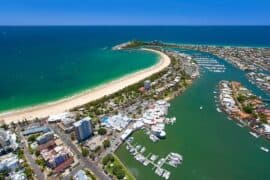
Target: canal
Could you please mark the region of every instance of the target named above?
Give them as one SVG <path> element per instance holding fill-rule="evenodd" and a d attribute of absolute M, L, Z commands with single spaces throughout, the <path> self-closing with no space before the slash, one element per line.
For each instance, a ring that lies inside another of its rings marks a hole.
<path fill-rule="evenodd" d="M 176 168 L 165 166 L 171 173 L 170 179 L 199 180 L 234 180 L 244 179 L 248 180 L 261 179 L 270 179 L 270 154 L 260 150 L 261 145 L 270 148 L 270 143 L 262 138 L 257 139 L 250 135 L 248 128 L 241 128 L 233 121 L 228 119 L 226 115 L 216 110 L 216 104 L 213 91 L 214 91 L 219 81 L 224 80 L 230 80 L 239 81 L 257 95 L 269 99 L 265 93 L 249 82 L 245 76 L 245 72 L 241 71 L 223 60 L 209 54 L 192 51 L 178 50 L 179 51 L 203 57 L 208 57 L 215 58 L 220 64 L 224 64 L 226 68 L 226 72 L 222 73 L 216 73 L 203 70 L 200 78 L 196 80 L 183 94 L 171 101 L 168 117 L 177 117 L 175 125 L 166 125 L 167 139 L 155 143 L 151 142 L 148 137 L 141 131 L 132 134 L 136 143 L 140 144 L 146 147 L 145 155 L 150 152 L 158 155 L 162 157 L 171 152 L 176 152 L 182 155 L 184 159 L 183 164 Z M 145 167 L 133 158 L 126 149 L 126 145 L 124 143 L 116 153 L 127 167 L 129 168 L 136 178 L 141 180 L 148 179 L 162 179 L 155 174 L 151 166 Z M 199 109 L 202 105 L 202 110 Z"/>

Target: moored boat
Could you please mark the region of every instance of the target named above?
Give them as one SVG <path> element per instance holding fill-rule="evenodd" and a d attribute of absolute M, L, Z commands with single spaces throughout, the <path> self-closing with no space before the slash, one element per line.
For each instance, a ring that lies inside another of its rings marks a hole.
<path fill-rule="evenodd" d="M 253 132 L 249 132 L 249 134 L 250 134 L 256 138 L 257 138 L 260 136 L 258 135 L 257 134 Z"/>
<path fill-rule="evenodd" d="M 265 148 L 266 147 L 261 146 L 260 149 L 265 152 L 269 152 L 269 149 Z"/>

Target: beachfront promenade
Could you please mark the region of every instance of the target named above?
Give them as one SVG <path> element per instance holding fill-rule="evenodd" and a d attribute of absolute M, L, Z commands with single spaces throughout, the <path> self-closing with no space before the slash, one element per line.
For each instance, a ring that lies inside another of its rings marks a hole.
<path fill-rule="evenodd" d="M 0 114 L 0 121 L 4 121 L 6 123 L 16 122 L 20 121 L 24 119 L 30 120 L 36 118 L 36 117 L 41 118 L 49 116 L 49 115 L 61 113 L 69 110 L 75 107 L 81 106 L 85 104 L 103 97 L 114 93 L 126 87 L 136 83 L 154 74 L 159 72 L 168 67 L 171 61 L 169 57 L 165 54 L 160 51 L 155 50 L 151 49 L 142 48 L 142 50 L 149 51 L 158 54 L 160 58 L 159 62 L 153 66 L 148 68 L 126 76 L 117 80 L 112 81 L 108 83 L 86 91 L 68 98 L 54 102 L 23 109 L 14 111 L 7 112 Z"/>

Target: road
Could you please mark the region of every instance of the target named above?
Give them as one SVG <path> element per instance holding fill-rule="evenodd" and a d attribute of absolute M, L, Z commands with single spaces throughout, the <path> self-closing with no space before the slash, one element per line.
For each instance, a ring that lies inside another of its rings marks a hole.
<path fill-rule="evenodd" d="M 84 169 L 85 167 L 80 164 L 81 165 L 79 165 L 72 169 L 70 173 L 66 176 L 63 177 L 62 180 L 69 180 L 80 170 Z"/>
<path fill-rule="evenodd" d="M 22 141 L 21 142 L 23 146 L 24 156 L 25 154 L 26 159 L 33 170 L 35 175 L 35 177 L 33 178 L 40 180 L 45 180 L 45 178 L 44 174 L 41 170 L 39 166 L 35 163 L 35 161 L 31 155 L 28 148 L 28 144 L 26 139 L 25 138 L 22 134 L 20 128 L 19 131 L 20 137 Z"/>
<path fill-rule="evenodd" d="M 60 131 L 55 125 L 49 125 L 59 137 L 71 150 L 77 157 L 79 160 L 82 167 L 85 167 L 89 169 L 96 175 L 98 179 L 103 180 L 107 180 L 111 179 L 107 176 L 105 174 L 102 169 L 88 159 L 84 157 L 83 157 L 81 153 L 73 143 L 69 137 L 65 134 L 61 132 Z"/>
<path fill-rule="evenodd" d="M 98 158 L 98 161 L 100 161 L 108 154 L 114 153 L 122 143 L 123 142 L 121 138 L 122 133 L 118 133 L 116 132 L 113 136 L 113 138 L 111 138 L 110 143 L 111 143 L 110 146 L 101 153 Z"/>

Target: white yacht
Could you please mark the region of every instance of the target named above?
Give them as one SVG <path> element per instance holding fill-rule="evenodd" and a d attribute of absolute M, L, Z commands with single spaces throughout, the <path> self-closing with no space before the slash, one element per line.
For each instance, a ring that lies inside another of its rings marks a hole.
<path fill-rule="evenodd" d="M 253 132 L 249 132 L 249 134 L 250 134 L 256 138 L 257 138 L 260 136 L 258 135 L 257 134 Z"/>
<path fill-rule="evenodd" d="M 266 147 L 261 146 L 260 149 L 265 152 L 269 152 L 269 149 L 265 148 Z"/>

